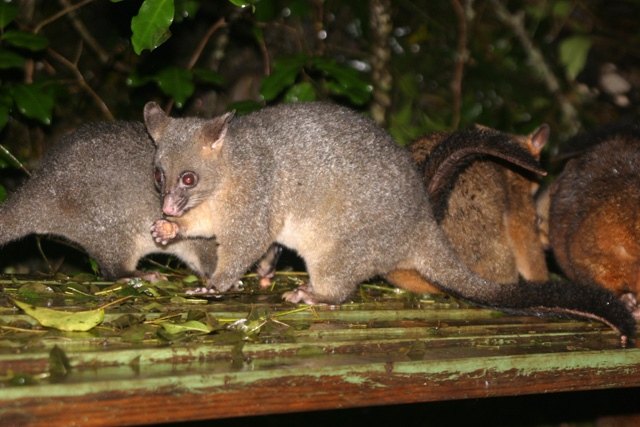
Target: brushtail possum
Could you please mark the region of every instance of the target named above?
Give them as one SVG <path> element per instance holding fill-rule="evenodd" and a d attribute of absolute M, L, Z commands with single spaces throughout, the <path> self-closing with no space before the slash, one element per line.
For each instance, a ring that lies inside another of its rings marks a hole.
<path fill-rule="evenodd" d="M 599 287 L 545 283 L 496 284 L 483 279 L 473 272 L 458 258 L 432 213 L 425 185 L 407 150 L 395 144 L 390 135 L 372 121 L 343 107 L 322 103 L 289 104 L 266 108 L 245 116 L 236 117 L 231 113 L 209 120 L 191 117 L 178 119 L 169 118 L 154 102 L 145 105 L 144 116 L 148 131 L 157 145 L 154 176 L 163 199 L 163 212 L 170 218 L 157 220 L 151 227 L 155 241 L 166 243 L 179 237 L 215 237 L 218 243 L 218 265 L 205 290 L 225 291 L 275 242 L 296 250 L 305 261 L 310 278 L 309 284 L 282 295 L 289 302 L 340 304 L 352 295 L 360 282 L 396 269 L 415 270 L 424 278 L 451 295 L 479 305 L 516 313 L 575 316 L 601 320 L 621 333 L 623 342 L 635 331 L 635 322 L 627 308 L 610 292 Z"/>
<path fill-rule="evenodd" d="M 634 311 L 635 318 L 640 318 L 637 300 L 640 290 L 640 127 L 636 124 L 619 128 L 607 127 L 607 133 L 597 130 L 592 134 L 577 135 L 576 139 L 583 139 L 591 146 L 584 154 L 569 161 L 562 172 L 549 188 L 550 205 L 549 218 L 549 240 L 558 265 L 571 280 L 596 283 L 623 297 Z"/>
<path fill-rule="evenodd" d="M 109 280 L 140 275 L 136 269 L 139 259 L 153 252 L 161 252 L 176 256 L 205 277 L 211 277 L 216 267 L 217 259 L 216 254 L 217 246 L 214 239 L 184 239 L 167 246 L 157 244 L 148 232 L 149 224 L 161 215 L 160 202 L 152 175 L 155 148 L 143 124 L 131 122 L 115 122 L 86 125 L 63 137 L 44 157 L 40 168 L 0 206 L 0 245 L 34 234 L 60 236 L 81 246 L 100 266 L 102 275 Z"/>
<path fill-rule="evenodd" d="M 537 189 L 537 183 L 528 171 L 545 174 L 538 163 L 541 151 L 549 138 L 549 126 L 543 125 L 527 135 L 513 135 L 480 126 L 456 132 L 437 132 L 420 137 L 409 146 L 414 161 L 422 167 L 435 218 L 441 225 L 458 256 L 474 271 L 487 280 L 499 283 L 513 283 L 519 281 L 519 276 L 530 281 L 548 281 L 548 272 L 544 254 L 536 224 L 536 213 L 533 195 Z M 415 271 L 398 271 L 390 272 L 386 279 L 396 286 L 423 289 L 427 286 Z"/>

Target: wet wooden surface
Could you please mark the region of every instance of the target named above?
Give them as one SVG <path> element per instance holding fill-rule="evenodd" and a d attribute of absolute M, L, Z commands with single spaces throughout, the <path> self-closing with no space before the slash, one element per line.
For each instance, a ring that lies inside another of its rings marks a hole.
<path fill-rule="evenodd" d="M 288 312 L 296 307 L 278 302 L 278 289 L 193 303 L 175 300 L 147 313 L 136 304 L 124 304 L 108 309 L 103 325 L 87 333 L 67 333 L 45 329 L 37 334 L 5 328 L 0 343 L 0 374 L 5 380 L 0 386 L 0 425 L 135 425 L 390 404 L 640 386 L 640 349 L 620 347 L 618 335 L 599 323 L 512 316 L 459 304 L 446 298 L 392 296 L 367 291 L 350 303 L 337 308 L 319 308 Z M 178 322 L 194 309 L 227 325 L 220 330 L 194 338 L 192 333 L 159 336 L 154 320 L 171 313 Z M 128 314 L 144 317 L 148 330 L 134 340 L 112 325 Z M 4 300 L 0 312 L 3 325 L 31 325 L 36 322 Z M 54 346 L 64 351 L 71 365 L 69 373 L 56 379 L 50 373 L 51 354 Z"/>

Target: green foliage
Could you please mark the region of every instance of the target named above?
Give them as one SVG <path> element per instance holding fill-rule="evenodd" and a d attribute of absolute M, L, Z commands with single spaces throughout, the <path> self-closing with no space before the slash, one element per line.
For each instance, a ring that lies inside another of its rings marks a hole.
<path fill-rule="evenodd" d="M 36 0 L 32 9 L 15 0 L 0 3 L 0 142 L 22 159 L 39 156 L 53 136 L 82 122 L 116 118 L 140 120 L 143 103 L 151 99 L 177 107 L 173 114 L 198 114 L 209 116 L 234 108 L 240 115 L 271 104 L 320 100 L 342 103 L 366 113 L 379 98 L 373 94 L 372 58 L 377 52 L 373 42 L 376 29 L 369 28 L 369 3 L 363 0 L 324 2 L 321 9 L 304 0 L 233 0 L 210 2 L 199 0 L 162 0 L 91 2 L 66 15 L 58 2 Z M 522 4 L 500 1 L 512 17 L 521 17 L 525 43 L 499 18 L 489 0 L 462 2 L 468 22 L 465 52 L 459 51 L 459 19 L 450 2 L 393 3 L 393 29 L 388 39 L 391 52 L 385 67 L 393 77 L 387 96 L 386 127 L 401 145 L 427 132 L 451 128 L 459 117 L 458 128 L 480 123 L 506 131 L 524 133 L 545 122 L 552 126 L 552 142 L 569 137 L 564 111 L 557 99 L 562 95 L 578 112 L 579 125 L 636 114 L 638 106 L 619 107 L 602 94 L 597 82 L 599 62 L 613 62 L 628 75 L 635 75 L 640 34 L 629 18 L 640 12 L 640 3 L 598 0 L 587 4 L 566 0 L 551 2 L 535 0 Z M 454 71 L 463 52 L 467 59 L 462 65 L 459 100 L 452 90 Z M 552 91 L 539 66 L 542 61 L 560 86 Z M 76 32 L 70 21 L 83 24 L 89 34 Z M 540 57 L 532 58 L 530 46 L 538 50 Z"/>
<path fill-rule="evenodd" d="M 574 80 L 580 72 L 584 69 L 589 51 L 592 45 L 591 40 L 589 37 L 581 35 L 577 35 L 564 39 L 559 46 L 560 63 L 565 67 L 565 71 L 569 79 Z"/>
<path fill-rule="evenodd" d="M 54 105 L 54 99 L 50 90 L 37 83 L 32 84 L 16 84 L 9 89 L 9 93 L 13 99 L 15 105 L 20 112 L 27 117 L 36 119 L 47 125 L 51 123 L 52 117 L 52 112 Z"/>
<path fill-rule="evenodd" d="M 18 7 L 14 4 L 6 2 L 0 2 L 0 29 L 3 29 L 14 20 L 17 16 L 19 12 Z"/>
<path fill-rule="evenodd" d="M 46 125 L 50 124 L 52 120 L 54 102 L 54 96 L 51 87 L 45 88 L 40 82 L 26 83 L 3 79 L 0 89 L 0 131 L 4 128 L 8 122 L 11 111 L 15 108 L 22 115 L 28 118 L 35 119 Z M 23 52 L 35 53 L 43 50 L 48 46 L 49 40 L 45 37 L 25 31 L 5 28 L 13 23 L 19 12 L 18 8 L 14 4 L 4 2 L 0 4 L 0 28 L 5 29 L 0 38 L 0 70 L 12 71 L 23 67 L 28 57 Z"/>
<path fill-rule="evenodd" d="M 347 98 L 353 105 L 362 105 L 369 101 L 372 88 L 361 72 L 338 64 L 335 60 L 319 57 L 311 57 L 301 54 L 293 56 L 281 58 L 274 63 L 274 70 L 272 74 L 262 79 L 261 95 L 266 102 L 275 100 L 286 90 L 284 102 L 293 102 L 311 101 L 331 95 Z M 315 81 L 318 85 L 316 89 L 310 80 L 297 83 L 300 76 L 307 76 L 320 73 L 322 78 Z"/>
<path fill-rule="evenodd" d="M 139 55 L 144 49 L 153 50 L 166 41 L 171 35 L 169 28 L 173 21 L 175 12 L 174 0 L 145 0 L 141 6 L 138 15 L 132 18 L 131 23 L 132 36 L 131 39 L 135 52 Z"/>
<path fill-rule="evenodd" d="M 37 51 L 45 49 L 48 44 L 48 39 L 45 37 L 23 31 L 13 30 L 8 30 L 2 35 L 1 40 L 9 44 L 19 48 L 27 49 L 33 51 Z"/>
<path fill-rule="evenodd" d="M 153 78 L 164 93 L 172 97 L 175 101 L 178 108 L 182 107 L 184 103 L 193 93 L 195 86 L 193 82 L 193 76 L 191 71 L 183 68 L 173 67 L 166 67 L 153 77 Z"/>

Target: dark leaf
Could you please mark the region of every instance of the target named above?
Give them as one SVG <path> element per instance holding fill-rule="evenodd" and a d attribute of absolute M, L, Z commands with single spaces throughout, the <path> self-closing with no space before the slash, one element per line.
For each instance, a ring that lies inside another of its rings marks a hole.
<path fill-rule="evenodd" d="M 9 3 L 3 0 L 0 4 L 0 29 L 4 29 L 7 25 L 13 21 L 19 12 L 19 8 L 15 4 Z"/>
<path fill-rule="evenodd" d="M 53 381 L 59 381 L 66 377 L 71 370 L 71 366 L 68 358 L 65 352 L 56 345 L 55 345 L 51 351 L 49 357 L 49 372 Z"/>
<path fill-rule="evenodd" d="M 0 50 L 0 69 L 18 68 L 22 68 L 25 62 L 25 58 L 17 53 L 11 51 L 5 50 Z"/>
<path fill-rule="evenodd" d="M 45 91 L 39 84 L 18 84 L 10 88 L 10 93 L 20 113 L 30 118 L 36 119 L 46 125 L 50 125 L 52 118 L 52 113 L 54 105 L 54 99 L 53 94 L 49 91 Z"/>
<path fill-rule="evenodd" d="M 184 68 L 172 67 L 168 67 L 158 72 L 154 77 L 162 91 L 174 99 L 177 107 L 181 108 L 189 97 L 192 95 L 195 88 L 192 72 Z"/>
<path fill-rule="evenodd" d="M 23 31 L 15 30 L 7 30 L 2 36 L 2 40 L 7 42 L 17 47 L 24 48 L 33 51 L 37 51 L 45 49 L 48 45 L 49 42 L 47 38 L 39 35 Z"/>
<path fill-rule="evenodd" d="M 132 18 L 131 22 L 132 36 L 131 40 L 135 51 L 138 56 L 145 49 L 152 51 L 166 41 L 171 35 L 169 28 L 173 21 L 175 10 L 173 0 L 145 0 L 141 6 L 138 15 Z"/>
<path fill-rule="evenodd" d="M 262 79 L 261 88 L 260 92 L 265 101 L 270 101 L 274 99 L 286 88 L 294 84 L 298 75 L 308 59 L 303 55 L 296 55 L 298 56 L 289 57 L 281 59 L 275 62 L 274 67 L 274 71 L 271 75 L 267 76 Z"/>

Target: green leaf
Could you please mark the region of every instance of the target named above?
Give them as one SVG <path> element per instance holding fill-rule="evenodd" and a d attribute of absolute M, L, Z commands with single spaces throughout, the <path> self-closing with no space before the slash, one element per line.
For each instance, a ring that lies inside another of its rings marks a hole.
<path fill-rule="evenodd" d="M 24 57 L 14 52 L 6 50 L 0 50 L 0 69 L 20 68 L 24 65 L 25 59 Z"/>
<path fill-rule="evenodd" d="M 13 21 L 17 15 L 18 15 L 19 11 L 18 7 L 11 3 L 4 1 L 0 1 L 0 29 L 4 29 L 7 25 Z"/>
<path fill-rule="evenodd" d="M 54 328 L 63 331 L 77 331 L 82 332 L 90 330 L 101 323 L 104 318 L 104 309 L 101 308 L 93 310 L 80 312 L 66 312 L 54 310 L 46 308 L 38 307 L 18 301 L 12 300 L 13 303 L 24 311 L 28 315 L 37 320 L 42 326 Z"/>
<path fill-rule="evenodd" d="M 217 85 L 223 84 L 225 81 L 224 77 L 219 73 L 217 73 L 208 69 L 200 68 L 194 68 L 193 72 L 197 77 L 207 83 Z"/>
<path fill-rule="evenodd" d="M 573 9 L 573 5 L 572 1 L 565 0 L 556 1 L 553 5 L 552 12 L 553 16 L 560 18 L 567 18 Z"/>
<path fill-rule="evenodd" d="M 367 102 L 370 98 L 372 90 L 372 86 L 368 82 L 363 79 L 364 74 L 357 70 L 339 65 L 333 60 L 328 61 L 321 58 L 317 58 L 313 61 L 316 68 L 325 72 L 331 81 L 327 81 L 327 87 L 335 94 L 348 97 L 354 104 L 361 105 Z"/>
<path fill-rule="evenodd" d="M 20 113 L 30 118 L 37 119 L 47 126 L 51 123 L 54 104 L 53 95 L 49 92 L 44 91 L 40 85 L 35 84 L 18 84 L 10 88 L 10 93 Z"/>
<path fill-rule="evenodd" d="M 229 0 L 229 2 L 236 6 L 244 8 L 249 6 L 252 7 L 252 11 L 255 12 L 255 8 L 254 0 Z"/>
<path fill-rule="evenodd" d="M 17 47 L 24 48 L 33 51 L 37 51 L 45 49 L 48 45 L 49 41 L 46 37 L 24 31 L 14 30 L 7 30 L 2 36 L 2 40 L 7 42 Z"/>
<path fill-rule="evenodd" d="M 7 196 L 6 190 L 1 184 L 0 187 L 0 202 L 4 202 L 6 200 Z"/>
<path fill-rule="evenodd" d="M 302 82 L 291 87 L 286 93 L 284 99 L 284 103 L 292 103 L 299 102 L 316 101 L 316 95 L 313 86 L 310 82 Z"/>
<path fill-rule="evenodd" d="M 277 60 L 274 64 L 274 70 L 272 74 L 263 78 L 261 84 L 261 88 L 260 93 L 265 101 L 270 101 L 274 99 L 286 88 L 293 85 L 299 73 L 307 61 L 307 57 L 303 55 L 297 55 L 292 57 L 287 57 Z"/>
<path fill-rule="evenodd" d="M 185 283 L 194 283 L 199 281 L 200 280 L 197 276 L 193 275 L 190 275 L 182 279 L 182 282 Z"/>
<path fill-rule="evenodd" d="M 231 104 L 227 106 L 227 111 L 231 111 L 235 110 L 237 115 L 242 115 L 250 113 L 250 112 L 258 110 L 264 107 L 264 105 L 255 101 L 247 100 L 245 101 L 239 101 Z"/>
<path fill-rule="evenodd" d="M 204 324 L 198 321 L 188 321 L 183 323 L 179 323 L 165 322 L 159 323 L 165 330 L 168 334 L 176 334 L 182 332 L 195 332 L 207 334 L 212 330 Z"/>
<path fill-rule="evenodd" d="M 91 269 L 94 274 L 99 274 L 99 265 L 93 258 L 89 258 Z"/>
<path fill-rule="evenodd" d="M 186 19 L 190 18 L 194 18 L 200 6 L 200 1 L 196 0 L 175 0 L 175 16 L 174 18 L 176 22 L 181 22 Z"/>
<path fill-rule="evenodd" d="M 561 42 L 559 48 L 560 62 L 565 67 L 565 71 L 569 79 L 573 80 L 583 69 L 586 63 L 588 53 L 591 47 L 591 40 L 588 36 L 578 35 L 567 38 Z"/>
<path fill-rule="evenodd" d="M 152 334 L 156 333 L 156 329 L 153 325 L 145 324 L 136 324 L 127 328 L 122 332 L 120 336 L 123 341 L 128 342 L 138 342 L 150 338 Z"/>
<path fill-rule="evenodd" d="M 263 44 L 264 42 L 264 35 L 262 30 L 259 26 L 255 26 L 252 28 L 252 32 L 258 44 Z"/>
<path fill-rule="evenodd" d="M 139 74 L 137 69 L 135 67 L 129 75 L 126 80 L 127 86 L 134 87 L 139 87 L 144 85 L 152 81 L 153 81 L 153 76 Z"/>
<path fill-rule="evenodd" d="M 161 90 L 166 94 L 172 97 L 175 101 L 178 108 L 181 108 L 189 97 L 193 94 L 195 88 L 192 72 L 184 68 L 172 67 L 167 67 L 154 76 Z"/>
<path fill-rule="evenodd" d="M 141 6 L 138 15 L 132 18 L 131 24 L 132 34 L 132 43 L 135 51 L 139 56 L 144 49 L 153 50 L 166 41 L 171 35 L 169 27 L 173 21 L 175 10 L 173 0 L 145 0 Z"/>
<path fill-rule="evenodd" d="M 268 22 L 274 20 L 277 16 L 281 9 L 280 5 L 273 0 L 260 0 L 255 6 L 254 15 L 255 19 L 259 22 Z"/>

